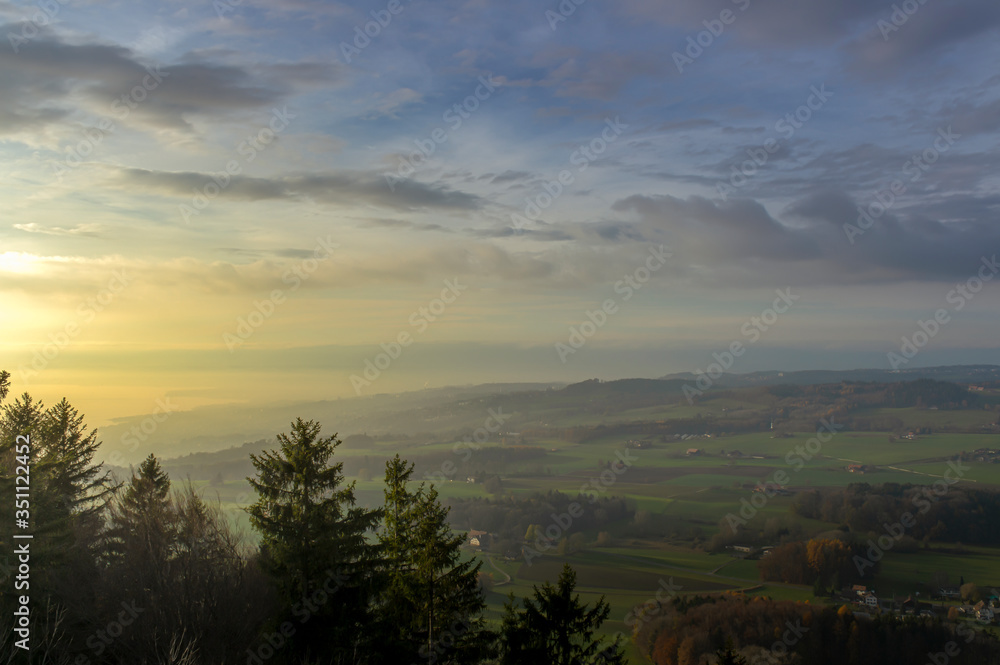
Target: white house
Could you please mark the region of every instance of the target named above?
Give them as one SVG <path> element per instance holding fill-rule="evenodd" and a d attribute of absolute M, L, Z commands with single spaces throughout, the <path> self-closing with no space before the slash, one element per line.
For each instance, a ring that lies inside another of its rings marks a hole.
<path fill-rule="evenodd" d="M 468 533 L 469 537 L 469 545 L 473 547 L 490 547 L 492 539 L 490 534 L 486 531 L 472 530 Z"/>

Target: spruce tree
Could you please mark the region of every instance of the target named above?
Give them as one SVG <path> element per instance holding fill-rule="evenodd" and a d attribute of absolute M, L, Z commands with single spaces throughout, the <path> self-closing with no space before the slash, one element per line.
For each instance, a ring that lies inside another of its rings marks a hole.
<path fill-rule="evenodd" d="M 601 597 L 592 610 L 580 602 L 579 595 L 574 595 L 577 573 L 566 563 L 555 586 L 547 582 L 541 588 L 534 586 L 533 598 L 525 598 L 521 609 L 512 594 L 506 605 L 501 630 L 501 664 L 506 665 L 578 665 L 603 664 L 622 665 L 626 662 L 624 653 L 618 643 L 605 644 L 603 638 L 595 638 L 595 633 L 610 615 L 610 605 Z"/>
<path fill-rule="evenodd" d="M 0 419 L 0 476 L 7 477 L 11 500 L 6 506 L 13 507 L 14 469 L 28 461 L 30 486 L 29 532 L 33 535 L 33 559 L 37 564 L 36 587 L 51 591 L 56 577 L 60 576 L 71 555 L 90 550 L 99 529 L 98 515 L 114 486 L 107 471 L 102 471 L 102 464 L 94 464 L 93 458 L 99 446 L 96 431 L 87 432 L 82 416 L 64 399 L 49 409 L 26 393 L 3 409 Z M 4 527 L 15 524 L 12 518 L 4 522 Z M 5 380 L 0 395 L 7 392 Z M 27 452 L 21 450 L 28 441 Z"/>
<path fill-rule="evenodd" d="M 65 398 L 44 412 L 39 425 L 40 437 L 44 446 L 44 456 L 51 468 L 49 488 L 58 494 L 66 509 L 77 515 L 93 516 L 104 508 L 104 503 L 116 487 L 111 478 L 110 471 L 103 469 L 103 464 L 94 464 L 93 460 L 100 446 L 96 430 L 87 431 L 83 417 Z"/>
<path fill-rule="evenodd" d="M 320 423 L 299 419 L 292 423 L 290 433 L 277 435 L 278 449 L 250 456 L 258 475 L 247 478 L 259 497 L 247 510 L 252 526 L 260 533 L 262 565 L 276 582 L 289 617 L 300 612 L 307 601 L 318 609 L 310 612 L 308 622 L 301 623 L 301 615 L 294 618 L 298 631 L 295 636 L 293 651 L 312 659 L 322 655 L 326 662 L 351 663 L 367 660 L 371 599 L 376 569 L 377 547 L 367 541 L 366 536 L 374 530 L 382 512 L 355 506 L 354 482 L 346 485 L 342 463 L 332 463 L 333 454 L 341 442 L 336 436 L 320 438 Z"/>
<path fill-rule="evenodd" d="M 66 649 L 88 631 L 88 626 L 94 613 L 102 514 L 108 499 L 115 488 L 109 473 L 93 460 L 100 444 L 95 430 L 87 430 L 82 415 L 64 399 L 49 409 L 26 393 L 4 407 L 0 419 L 0 491 L 11 500 L 3 503 L 0 543 L 4 552 L 12 552 L 13 531 L 31 535 L 32 601 L 45 611 L 35 616 L 43 625 L 37 631 L 43 651 L 51 658 L 59 657 L 46 644 Z M 25 489 L 25 485 L 15 485 L 18 474 L 29 480 L 28 501 L 15 509 L 15 491 Z M 0 400 L 6 397 L 9 387 L 9 374 L 0 371 Z M 27 463 L 30 474 L 18 473 L 15 468 Z M 18 527 L 14 517 L 27 519 L 28 527 Z M 7 583 L 0 592 L 0 605 L 4 604 Z M 58 635 L 54 632 L 53 625 L 59 625 Z"/>
<path fill-rule="evenodd" d="M 453 533 L 447 519 L 449 510 L 440 504 L 437 490 L 422 483 L 413 491 L 407 487 L 414 467 L 397 456 L 386 463 L 384 524 L 379 536 L 387 571 L 386 587 L 380 597 L 385 629 L 393 655 L 386 660 L 404 661 L 427 660 L 452 663 L 479 662 L 492 638 L 484 631 L 482 613 L 486 605 L 477 579 L 482 562 L 472 560 L 461 562 L 461 548 L 466 535 Z"/>
<path fill-rule="evenodd" d="M 164 592 L 170 578 L 171 559 L 177 528 L 170 501 L 170 480 L 154 455 L 150 454 L 132 474 L 128 484 L 121 490 L 119 499 L 111 508 L 105 548 L 107 562 L 118 585 L 145 590 L 155 597 Z M 128 560 L 139 558 L 145 565 L 140 566 L 123 565 Z"/>

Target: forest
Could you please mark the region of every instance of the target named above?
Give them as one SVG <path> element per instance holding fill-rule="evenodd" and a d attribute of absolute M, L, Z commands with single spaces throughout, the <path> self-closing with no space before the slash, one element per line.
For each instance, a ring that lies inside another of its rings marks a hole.
<path fill-rule="evenodd" d="M 854 533 L 882 532 L 886 521 L 896 522 L 907 513 L 913 517 L 913 525 L 907 529 L 907 536 L 918 541 L 959 542 L 969 544 L 994 545 L 1000 543 L 1000 534 L 995 527 L 1000 521 L 1000 492 L 963 486 L 953 486 L 944 479 L 929 486 L 894 483 L 875 485 L 867 483 L 853 483 L 845 488 L 803 491 L 797 496 L 792 508 L 799 516 L 844 524 Z M 961 462 L 952 462 L 956 469 Z"/>
<path fill-rule="evenodd" d="M 931 621 L 902 621 L 891 616 L 868 618 L 857 617 L 845 606 L 838 609 L 817 607 L 804 602 L 780 601 L 723 594 L 715 597 L 682 597 L 646 607 L 647 616 L 636 628 L 636 641 L 641 651 L 656 665 L 687 665 L 702 662 L 701 658 L 719 653 L 737 642 L 743 646 L 727 659 L 719 658 L 718 663 L 765 663 L 772 665 L 807 663 L 811 665 L 908 665 L 931 662 L 971 665 L 996 662 L 1000 655 L 998 643 L 964 626 L 953 628 Z"/>
<path fill-rule="evenodd" d="M 414 465 L 397 454 L 385 461 L 380 505 L 362 505 L 337 453 L 343 442 L 315 421 L 298 419 L 275 438 L 245 449 L 252 503 L 245 508 L 253 534 L 241 532 L 218 504 L 204 499 L 190 481 L 177 483 L 152 453 L 120 479 L 98 461 L 101 439 L 66 398 L 49 407 L 26 394 L 8 400 L 9 374 L 0 371 L 0 607 L 7 620 L 0 627 L 0 662 L 64 665 L 247 665 L 515 664 L 602 665 L 627 663 L 626 647 L 637 649 L 655 664 L 698 665 L 766 663 L 912 663 L 940 652 L 953 663 L 994 663 L 1000 656 L 996 639 L 938 618 L 857 617 L 849 608 L 776 600 L 729 591 L 709 596 L 685 595 L 633 607 L 630 635 L 606 636 L 611 606 L 604 596 L 582 603 L 574 569 L 564 562 L 557 579 L 534 585 L 520 598 L 510 594 L 499 615 L 487 613 L 486 597 L 494 582 L 465 544 L 467 531 L 482 530 L 499 536 L 489 550 L 509 560 L 544 553 L 566 560 L 593 534 L 598 548 L 622 537 L 660 538 L 666 533 L 659 517 L 618 496 L 553 491 L 509 494 L 483 487 L 489 496 L 443 498 Z M 855 564 L 868 533 L 879 528 L 884 517 L 928 503 L 929 508 L 905 538 L 993 543 L 998 514 L 997 493 L 958 486 L 932 502 L 925 486 L 855 483 L 845 488 L 800 491 L 790 505 L 795 515 L 842 525 L 840 529 L 805 539 L 799 525 L 769 517 L 761 536 L 779 544 L 758 562 L 760 580 L 777 584 L 813 585 L 815 598 L 856 582 L 867 583 L 880 569 L 877 561 L 862 571 Z M 530 462 L 539 449 L 516 445 L 506 452 L 476 450 L 469 463 L 488 467 L 504 455 Z M 554 515 L 574 515 L 572 527 L 550 534 Z M 353 464 L 375 467 L 364 453 Z M 749 530 L 728 533 L 748 543 Z M 483 474 L 486 486 L 501 479 Z M 346 436 L 354 447 L 366 441 Z"/>
<path fill-rule="evenodd" d="M 0 493 L 3 497 L 0 542 L 5 556 L 0 601 L 5 622 L 0 628 L 0 653 L 5 663 L 164 665 L 292 664 L 469 663 L 625 663 L 620 644 L 594 635 L 611 611 L 603 599 L 588 607 L 575 592 L 575 573 L 567 565 L 556 582 L 535 586 L 532 598 L 509 599 L 500 623 L 485 621 L 480 562 L 462 556 L 463 534 L 453 532 L 434 486 L 412 482 L 413 465 L 397 456 L 385 463 L 384 506 L 368 509 L 356 504 L 353 482 L 346 482 L 342 463 L 332 460 L 340 441 L 335 435 L 322 437 L 320 423 L 298 419 L 265 452 L 251 455 L 256 500 L 247 510 L 260 544 L 253 546 L 231 526 L 217 505 L 202 500 L 192 486 L 175 487 L 152 453 L 121 482 L 94 460 L 101 442 L 66 399 L 46 408 L 27 393 L 3 405 L 0 417 Z M 23 502 L 14 502 L 19 467 L 30 469 L 30 487 Z M 9 374 L 0 372 L 0 403 L 8 396 Z M 15 545 L 24 531 L 31 532 L 30 546 Z"/>

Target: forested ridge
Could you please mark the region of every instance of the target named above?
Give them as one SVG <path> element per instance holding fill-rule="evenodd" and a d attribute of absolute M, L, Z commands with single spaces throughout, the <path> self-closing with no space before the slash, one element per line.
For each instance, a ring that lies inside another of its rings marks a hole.
<path fill-rule="evenodd" d="M 997 641 L 979 632 L 933 620 L 858 619 L 849 611 L 733 594 L 675 597 L 638 606 L 627 623 L 632 635 L 600 637 L 611 607 L 603 598 L 590 605 L 579 600 L 574 569 L 565 564 L 557 580 L 536 586 L 526 599 L 510 596 L 498 621 L 487 619 L 482 563 L 462 550 L 466 535 L 452 527 L 478 526 L 499 533 L 512 550 L 533 539 L 540 549 L 573 545 L 573 534 L 554 545 L 538 528 L 551 512 L 571 512 L 576 501 L 591 507 L 575 528 L 593 530 L 634 517 L 634 508 L 618 497 L 551 492 L 523 497 L 442 501 L 433 484 L 416 480 L 413 464 L 397 455 L 386 462 L 381 506 L 361 507 L 336 453 L 341 441 L 316 422 L 298 419 L 257 454 L 249 454 L 253 503 L 246 509 L 257 538 L 253 543 L 231 525 L 218 504 L 204 501 L 190 484 L 177 484 L 152 454 L 120 481 L 95 460 L 101 440 L 67 399 L 47 407 L 27 394 L 8 400 L 9 374 L 0 371 L 0 612 L 0 662 L 64 665 L 236 665 L 526 664 L 593 665 L 625 663 L 625 641 L 630 639 L 653 664 L 710 665 L 717 663 L 916 663 L 940 651 L 954 664 L 1000 662 Z M 829 587 L 848 582 L 853 549 L 837 540 L 819 539 L 777 547 L 761 570 L 765 577 Z M 826 495 L 803 494 L 796 510 L 865 527 L 872 501 L 909 500 L 910 487 L 870 488 L 862 485 Z M 17 467 L 30 465 L 29 509 L 15 502 Z M 967 492 L 955 500 L 982 504 L 984 519 L 991 520 L 990 496 Z M 28 563 L 14 555 L 18 534 L 32 534 Z M 17 616 L 24 597 L 30 597 L 28 617 Z M 22 527 L 20 509 L 31 514 Z"/>
<path fill-rule="evenodd" d="M 119 483 L 94 458 L 101 442 L 67 400 L 47 408 L 27 394 L 4 404 L 0 418 L 0 542 L 5 556 L 0 601 L 4 621 L 0 628 L 0 662 L 75 665 L 221 665 L 249 663 L 359 665 L 390 663 L 625 663 L 621 646 L 594 635 L 610 611 L 603 599 L 588 608 L 574 592 L 576 575 L 566 566 L 556 584 L 544 583 L 527 599 L 509 598 L 501 623 L 487 624 L 479 561 L 462 556 L 463 534 L 453 532 L 434 486 L 412 482 L 413 465 L 396 456 L 385 464 L 384 505 L 370 510 L 356 504 L 353 483 L 346 482 L 342 463 L 333 461 L 340 439 L 322 435 L 320 423 L 299 419 L 277 437 L 274 447 L 250 458 L 256 473 L 248 479 L 257 495 L 247 512 L 261 542 L 254 547 L 228 523 L 218 506 L 204 501 L 191 486 L 176 487 L 152 454 Z M 29 531 L 32 535 L 28 564 L 14 559 L 16 466 L 30 465 Z M 0 403 L 8 396 L 9 374 L 0 372 Z M 30 615 L 21 620 L 14 614 L 27 596 Z M 12 578 L 19 573 L 26 581 L 15 589 Z"/>

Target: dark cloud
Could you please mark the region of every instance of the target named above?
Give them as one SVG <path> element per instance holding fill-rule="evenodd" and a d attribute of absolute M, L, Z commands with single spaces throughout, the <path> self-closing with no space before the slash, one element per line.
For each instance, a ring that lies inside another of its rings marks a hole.
<path fill-rule="evenodd" d="M 776 136 L 770 136 L 777 144 L 766 143 L 770 151 L 764 148 L 766 139 L 750 144 L 746 144 L 735 148 L 731 154 L 719 162 L 708 167 L 729 179 L 735 169 L 743 175 L 750 173 L 749 179 L 756 178 L 759 173 L 764 173 L 775 168 L 782 160 L 789 160 L 795 157 L 795 142 Z"/>
<path fill-rule="evenodd" d="M 862 21 L 871 21 L 886 9 L 881 4 L 863 0 L 845 0 L 834 2 L 827 0 L 799 0 L 795 2 L 780 0 L 687 0 L 665 3 L 659 0 L 622 0 L 619 11 L 634 20 L 658 22 L 667 25 L 695 31 L 705 30 L 703 21 L 718 19 L 723 10 L 731 10 L 736 18 L 727 29 L 737 40 L 769 48 L 776 48 L 814 44 L 818 42 L 831 43 L 846 36 Z"/>
<path fill-rule="evenodd" d="M 947 49 L 967 44 L 976 38 L 1000 29 L 1000 6 L 992 0 L 958 0 L 948 3 L 926 2 L 911 15 L 895 11 L 900 4 L 882 8 L 865 32 L 844 47 L 855 72 L 864 76 L 881 76 L 895 74 L 906 68 L 916 75 L 928 63 L 932 63 Z"/>
<path fill-rule="evenodd" d="M 838 226 L 857 215 L 856 211 L 857 203 L 850 198 L 845 192 L 833 190 L 815 193 L 797 201 L 788 206 L 786 212 L 789 216 Z"/>
<path fill-rule="evenodd" d="M 917 209 L 900 211 L 891 207 L 870 225 L 859 225 L 860 208 L 867 208 L 869 201 L 854 199 L 843 191 L 821 190 L 793 202 L 785 209 L 780 222 L 758 202 L 746 199 L 720 203 L 693 196 L 685 200 L 667 196 L 632 196 L 614 203 L 615 211 L 635 214 L 642 229 L 666 229 L 671 247 L 692 266 L 713 265 L 713 279 L 721 283 L 764 283 L 773 278 L 793 283 L 848 284 L 896 281 L 934 281 L 966 279 L 976 271 L 983 256 L 992 256 L 1000 246 L 1000 226 L 994 220 L 999 197 L 965 197 L 959 202 L 973 218 L 962 221 L 941 221 Z M 852 225 L 864 231 L 851 242 L 844 225 Z"/>
<path fill-rule="evenodd" d="M 84 110 L 102 116 L 120 117 L 120 113 L 127 112 L 131 122 L 137 121 L 155 128 L 166 128 L 192 132 L 192 116 L 223 118 L 237 112 L 255 110 L 278 102 L 300 88 L 333 83 L 340 79 L 338 65 L 310 63 L 285 63 L 249 66 L 216 63 L 189 56 L 174 64 L 143 61 L 131 50 L 122 46 L 93 43 L 72 43 L 48 31 L 42 31 L 37 37 L 19 45 L 16 53 L 12 48 L 0 49 L 0 134 L 9 134 L 66 121 L 84 99 Z M 20 33 L 20 25 L 0 26 L 0 34 Z"/>
<path fill-rule="evenodd" d="M 397 219 L 386 219 L 372 219 L 366 220 L 365 225 L 371 227 L 397 229 L 407 229 L 417 231 L 431 231 L 447 233 L 452 233 L 452 230 L 439 224 L 433 223 L 420 223 L 407 220 Z"/>
<path fill-rule="evenodd" d="M 627 241 L 642 242 L 647 240 L 640 230 L 635 225 L 616 222 L 603 222 L 592 225 L 590 228 L 597 236 L 604 240 L 617 242 L 618 241 Z"/>
<path fill-rule="evenodd" d="M 484 203 L 478 196 L 435 185 L 430 185 L 411 180 L 397 181 L 391 191 L 383 175 L 361 172 L 339 172 L 331 173 L 289 176 L 282 178 L 264 178 L 236 175 L 217 196 L 225 199 L 249 201 L 310 199 L 321 202 L 342 205 L 372 205 L 406 211 L 420 209 L 461 210 L 469 211 L 481 208 Z M 168 172 L 126 168 L 118 171 L 119 180 L 130 187 L 137 186 L 183 197 L 185 203 L 190 201 L 193 191 L 200 191 L 212 181 L 212 174 L 192 172 Z"/>
<path fill-rule="evenodd" d="M 954 101 L 944 107 L 938 115 L 941 121 L 953 123 L 956 131 L 969 134 L 996 133 L 1000 128 L 1000 100 L 995 100 L 979 104 L 971 100 Z"/>
<path fill-rule="evenodd" d="M 702 256 L 713 260 L 741 259 L 799 260 L 820 257 L 820 251 L 814 240 L 803 233 L 785 226 L 774 219 L 760 203 L 747 199 L 739 199 L 726 202 L 714 202 L 699 196 L 682 199 L 670 196 L 642 196 L 636 195 L 614 202 L 612 209 L 621 212 L 635 212 L 654 227 L 666 230 L 670 235 L 671 243 L 675 237 Z"/>
<path fill-rule="evenodd" d="M 533 240 L 548 242 L 570 241 L 576 238 L 566 231 L 557 229 L 516 229 L 512 227 L 502 227 L 493 229 L 472 229 L 466 230 L 470 235 L 481 238 L 500 238 L 523 237 Z"/>
<path fill-rule="evenodd" d="M 526 171 L 508 170 L 491 178 L 491 183 L 495 184 L 499 183 L 524 181 L 533 178 L 532 174 Z"/>

